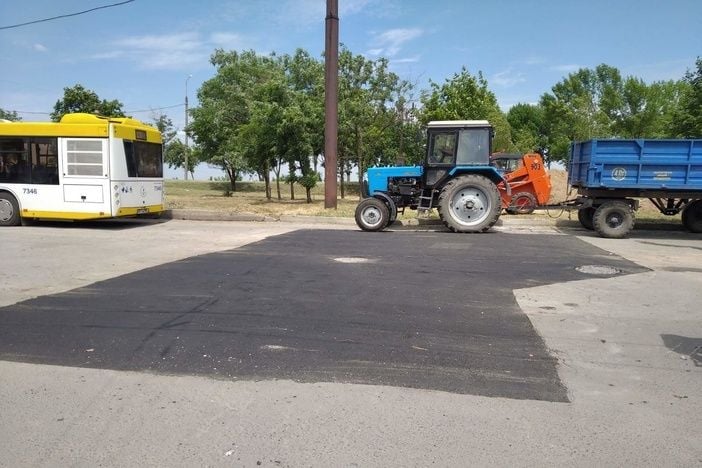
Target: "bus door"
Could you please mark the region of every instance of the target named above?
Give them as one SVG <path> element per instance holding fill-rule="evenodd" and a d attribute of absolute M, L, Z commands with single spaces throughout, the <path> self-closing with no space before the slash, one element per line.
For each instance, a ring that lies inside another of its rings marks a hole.
<path fill-rule="evenodd" d="M 62 172 L 63 200 L 67 211 L 72 212 L 84 213 L 93 217 L 111 217 L 110 201 L 108 140 L 99 138 L 62 138 Z"/>

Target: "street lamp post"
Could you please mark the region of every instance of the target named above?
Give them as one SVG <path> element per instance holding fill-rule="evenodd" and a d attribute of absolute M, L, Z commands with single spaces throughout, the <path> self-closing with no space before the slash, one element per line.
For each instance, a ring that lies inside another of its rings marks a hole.
<path fill-rule="evenodd" d="M 188 179 L 188 156 L 189 150 L 187 129 L 188 125 L 188 82 L 192 75 L 188 75 L 185 81 L 185 123 L 184 152 L 184 177 L 187 182 Z"/>

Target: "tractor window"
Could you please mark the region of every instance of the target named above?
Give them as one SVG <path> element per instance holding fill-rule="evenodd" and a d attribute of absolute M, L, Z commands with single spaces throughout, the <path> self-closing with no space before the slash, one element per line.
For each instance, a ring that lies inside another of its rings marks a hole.
<path fill-rule="evenodd" d="M 435 133 L 431 134 L 430 148 L 428 160 L 429 164 L 453 164 L 455 159 L 455 154 L 457 135 L 455 132 L 445 133 Z"/>
<path fill-rule="evenodd" d="M 474 165 L 478 164 L 485 165 L 489 165 L 490 143 L 490 131 L 486 128 L 479 128 L 475 129 L 466 129 L 461 131 L 458 146 L 457 165 Z"/>

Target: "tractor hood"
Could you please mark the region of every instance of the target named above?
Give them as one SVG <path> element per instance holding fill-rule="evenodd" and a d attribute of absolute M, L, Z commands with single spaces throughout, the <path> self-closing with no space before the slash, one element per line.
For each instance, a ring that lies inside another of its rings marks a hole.
<path fill-rule="evenodd" d="M 372 167 L 367 170 L 367 177 L 368 191 L 371 195 L 375 192 L 383 192 L 387 191 L 388 183 L 388 178 L 405 177 L 421 177 L 423 173 L 423 168 L 420 166 L 397 166 L 393 167 Z"/>

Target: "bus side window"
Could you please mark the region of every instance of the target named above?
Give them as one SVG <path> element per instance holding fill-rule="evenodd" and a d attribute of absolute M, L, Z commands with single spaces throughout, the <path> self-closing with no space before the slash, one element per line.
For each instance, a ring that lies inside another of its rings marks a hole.
<path fill-rule="evenodd" d="M 28 143 L 26 139 L 20 138 L 0 138 L 0 158 L 2 161 L 2 173 L 0 177 L 3 180 L 14 183 L 24 183 L 29 181 L 28 159 L 27 150 Z"/>
<path fill-rule="evenodd" d="M 56 185 L 59 183 L 58 172 L 58 147 L 56 138 L 37 138 L 32 140 L 31 149 L 31 157 L 32 167 L 31 182 L 34 184 L 49 184 Z"/>

